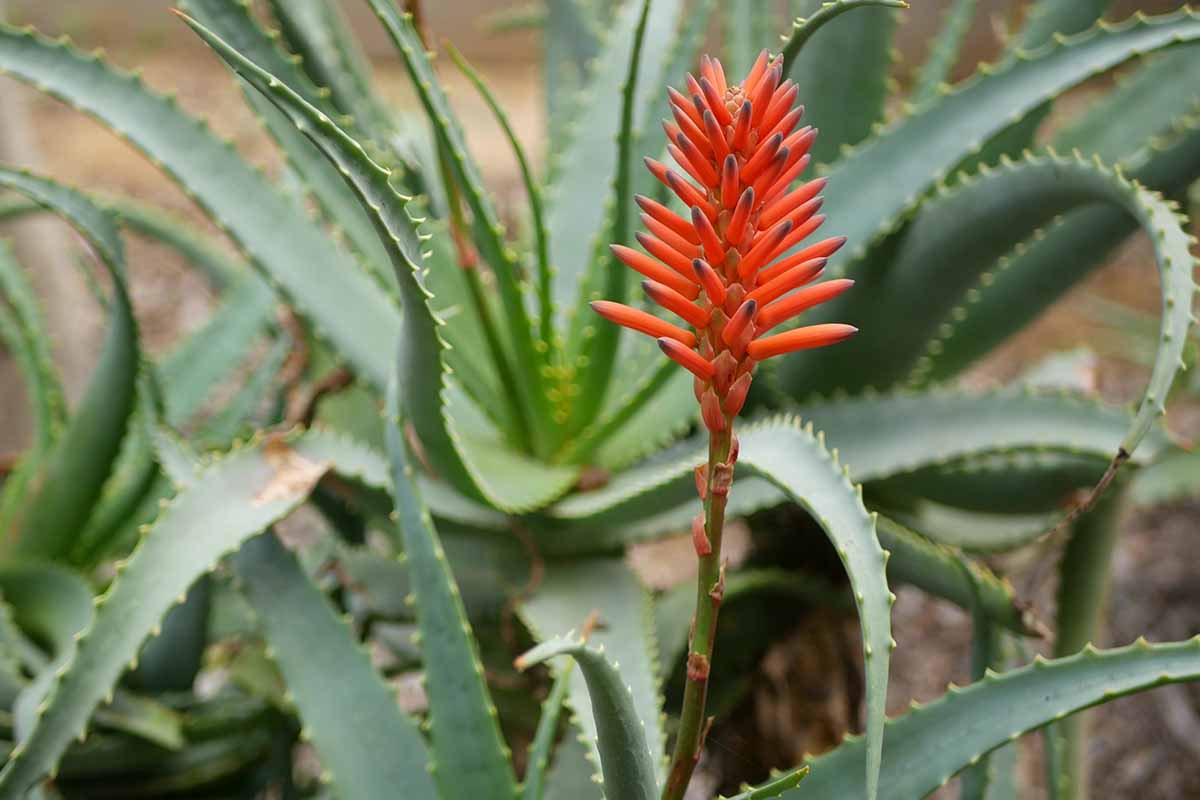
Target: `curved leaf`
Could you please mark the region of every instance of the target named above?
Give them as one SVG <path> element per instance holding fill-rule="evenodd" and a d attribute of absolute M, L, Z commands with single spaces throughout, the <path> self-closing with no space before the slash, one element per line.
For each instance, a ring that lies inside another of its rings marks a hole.
<path fill-rule="evenodd" d="M 910 102 L 917 104 L 933 99 L 943 84 L 951 80 L 952 72 L 960 57 L 962 45 L 976 13 L 977 0 L 955 0 L 944 15 L 941 28 L 933 42 L 929 53 L 917 76 L 916 83 L 909 97 Z"/>
<path fill-rule="evenodd" d="M 811 151 L 814 162 L 821 164 L 833 162 L 846 146 L 859 144 L 884 118 L 892 54 L 892 39 L 897 17 L 894 9 L 906 5 L 898 0 L 804 0 L 801 13 L 810 15 L 805 20 L 796 20 L 783 50 L 786 76 L 796 81 L 808 121 L 821 130 Z M 808 42 L 809 37 L 822 28 L 821 35 Z M 841 219 L 831 216 L 836 224 L 841 224 Z M 846 53 L 854 53 L 854 58 L 846 58 Z"/>
<path fill-rule="evenodd" d="M 625 684 L 617 666 L 607 660 L 602 648 L 590 649 L 583 640 L 572 637 L 554 637 L 525 653 L 517 662 L 519 668 L 535 665 L 559 655 L 569 655 L 574 659 L 585 679 L 597 730 L 596 736 L 602 767 L 606 797 L 634 800 L 652 800 L 658 796 L 654 759 L 647 744 L 631 691 Z"/>
<path fill-rule="evenodd" d="M 390 371 L 390 354 L 399 334 L 399 317 L 395 305 L 333 243 L 293 200 L 284 196 L 201 123 L 183 113 L 173 101 L 148 91 L 138 77 L 116 72 L 98 60 L 26 32 L 0 25 L 0 70 L 35 86 L 116 129 L 189 191 L 192 197 L 249 253 L 254 263 L 341 354 L 375 386 L 383 386 Z"/>
<path fill-rule="evenodd" d="M 273 436 L 218 460 L 203 470 L 165 509 L 128 559 L 120 564 L 119 575 L 99 599 L 92 624 L 80 634 L 74 657 L 56 677 L 29 739 L 14 749 L 0 774 L 0 794 L 17 796 L 47 774 L 52 774 L 70 741 L 86 731 L 87 722 L 98 703 L 107 696 L 127 665 L 172 606 L 183 600 L 187 588 L 227 553 L 297 507 L 329 466 L 329 461 L 317 462 L 304 453 L 304 437 Z"/>
<path fill-rule="evenodd" d="M 86 392 L 63 434 L 41 466 L 17 519 L 13 520 L 12 547 L 25 554 L 56 558 L 67 552 L 86 523 L 114 466 L 134 406 L 140 358 L 137 327 L 125 284 L 124 248 L 112 219 L 78 192 L 40 177 L 0 167 L 0 185 L 21 193 L 57 212 L 85 237 L 110 275 L 113 283 L 113 296 L 104 346 Z"/>
<path fill-rule="evenodd" d="M 510 751 L 501 736 L 496 711 L 484 681 L 476 642 L 473 638 L 458 589 L 430 515 L 416 487 L 399 414 L 398 388 L 394 385 L 389 389 L 387 439 L 394 512 L 413 589 L 425 671 L 425 686 L 430 702 L 434 777 L 442 800 L 473 800 L 480 797 L 515 798 L 518 790 L 509 760 Z"/>
<path fill-rule="evenodd" d="M 393 689 L 384 683 L 352 629 L 339 618 L 296 561 L 270 532 L 247 541 L 232 560 L 242 594 L 247 600 L 305 726 L 304 734 L 316 748 L 327 779 L 341 797 L 370 800 L 400 797 L 433 800 L 438 797 L 429 768 L 429 754 L 416 722 L 399 709 Z"/>
<path fill-rule="evenodd" d="M 1052 662 L 1038 658 L 1034 664 L 998 675 L 993 673 L 979 683 L 952 691 L 930 704 L 888 722 L 880 796 L 884 800 L 909 800 L 926 796 L 984 754 L 1027 732 L 1081 709 L 1164 684 L 1200 679 L 1200 637 L 1186 642 L 1151 645 L 1141 640 L 1127 647 L 1104 651 L 1091 650 Z M 811 760 L 812 774 L 799 791 L 783 795 L 789 800 L 839 800 L 865 796 L 862 775 L 854 766 L 862 758 L 863 740 L 850 740 L 829 753 Z"/>
<path fill-rule="evenodd" d="M 609 558 L 547 563 L 543 577 L 536 591 L 520 605 L 521 617 L 539 641 L 547 641 L 581 629 L 589 615 L 595 612 L 599 614 L 600 627 L 589 635 L 588 643 L 600 647 L 619 666 L 623 682 L 628 687 L 653 759 L 655 778 L 663 778 L 666 735 L 662 724 L 663 702 L 659 684 L 658 643 L 653 621 L 653 608 L 649 592 L 622 560 Z M 583 675 L 576 671 L 570 679 L 568 701 L 585 745 L 597 756 L 600 722 L 591 712 L 588 702 L 588 683 Z M 561 660 L 551 665 L 557 674 L 565 672 Z"/>
<path fill-rule="evenodd" d="M 274 103 L 334 162 L 370 213 L 395 268 L 405 309 L 400 364 L 405 409 L 437 471 L 459 490 L 507 511 L 537 507 L 563 492 L 574 482 L 578 467 L 546 465 L 508 449 L 503 441 L 489 439 L 490 429 L 455 384 L 444 360 L 446 346 L 438 331 L 442 323 L 432 312 L 429 295 L 421 281 L 421 237 L 405 206 L 409 199 L 397 193 L 389 181 L 391 173 L 371 160 L 363 149 L 334 123 L 277 80 L 247 60 L 198 23 L 188 20 L 193 29 L 234 69 Z M 435 377 L 441 385 L 433 392 L 428 382 Z"/>

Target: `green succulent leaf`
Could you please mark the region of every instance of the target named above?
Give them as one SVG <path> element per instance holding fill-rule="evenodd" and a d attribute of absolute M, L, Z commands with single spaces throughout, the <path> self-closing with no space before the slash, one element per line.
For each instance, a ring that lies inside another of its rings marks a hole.
<path fill-rule="evenodd" d="M 1151 645 L 1141 640 L 1127 647 L 1104 651 L 1089 650 L 1070 657 L 1048 661 L 1039 658 L 1031 665 L 1001 674 L 992 673 L 982 681 L 964 688 L 953 687 L 950 693 L 887 723 L 880 797 L 884 800 L 907 800 L 928 795 L 976 759 L 1028 731 L 1034 730 L 1075 711 L 1160 685 L 1200 679 L 1200 638 L 1183 642 Z M 790 800 L 838 800 L 865 795 L 861 772 L 853 767 L 863 757 L 864 741 L 856 738 L 809 762 L 813 772 L 800 791 L 783 795 Z"/>
<path fill-rule="evenodd" d="M 475 241 L 482 256 L 494 273 L 514 363 L 519 376 L 515 384 L 525 410 L 536 420 L 551 420 L 541 367 L 546 362 L 545 355 L 534 346 L 534 333 L 522 293 L 516 254 L 504 239 L 504 228 L 487 194 L 477 168 L 469 154 L 460 127 L 435 75 L 410 16 L 399 12 L 393 3 L 384 0 L 369 0 L 377 17 L 397 47 L 423 107 L 442 146 L 447 151 L 449 168 L 461 189 L 474 221 Z M 549 425 L 533 425 L 530 432 L 535 436 L 541 435 Z"/>
<path fill-rule="evenodd" d="M 583 0 L 545 0 L 546 15 L 543 30 L 543 73 L 546 101 L 546 114 L 549 146 L 553 147 L 567 140 L 569 124 L 574 116 L 583 111 L 583 89 L 590 78 L 589 66 L 599 51 L 602 37 L 598 10 Z M 558 154 L 552 151 L 549 155 L 553 158 Z"/>
<path fill-rule="evenodd" d="M 1200 496 L 1200 451 L 1170 453 L 1155 463 L 1139 471 L 1131 480 L 1130 499 L 1135 506 L 1141 507 L 1156 506 Z"/>
<path fill-rule="evenodd" d="M 51 558 L 62 556 L 70 549 L 95 506 L 117 458 L 135 402 L 140 357 L 136 324 L 127 292 L 123 245 L 111 217 L 76 191 L 41 177 L 0 167 L 0 185 L 19 192 L 57 212 L 87 239 L 112 279 L 113 290 L 108 327 L 99 360 L 81 402 L 51 453 L 47 453 L 37 476 L 33 478 L 17 519 L 12 522 L 12 547 L 23 554 Z"/>
<path fill-rule="evenodd" d="M 444 361 L 445 343 L 440 334 L 441 321 L 432 312 L 429 294 L 419 278 L 423 261 L 421 237 L 406 207 L 408 199 L 397 192 L 389 181 L 390 172 L 370 159 L 365 150 L 334 123 L 285 86 L 247 60 L 198 23 L 188 23 L 234 69 L 274 103 L 334 162 L 371 214 L 395 268 L 405 309 L 399 362 L 405 409 L 437 471 L 459 490 L 507 511 L 535 507 L 557 497 L 573 483 L 579 468 L 545 465 L 507 448 L 502 440 L 491 438 L 489 426 L 453 381 Z M 441 385 L 433 392 L 427 382 L 436 376 Z"/>
<path fill-rule="evenodd" d="M 734 4 L 722 4 L 718 18 L 721 28 L 723 43 L 723 67 L 729 75 L 739 78 L 747 74 L 764 46 L 778 37 L 781 20 L 778 14 L 777 4 L 766 3 Z"/>
<path fill-rule="evenodd" d="M 809 766 L 802 766 L 782 774 L 765 784 L 753 788 L 749 788 L 727 800 L 770 800 L 783 796 L 784 792 L 797 787 L 810 772 Z M 720 800 L 726 800 L 723 796 Z"/>
<path fill-rule="evenodd" d="M 582 629 L 591 613 L 598 612 L 600 627 L 589 635 L 588 642 L 599 647 L 619 666 L 623 681 L 631 693 L 640 724 L 652 753 L 656 780 L 663 778 L 665 738 L 662 722 L 662 697 L 659 684 L 658 647 L 650 593 L 621 559 L 604 558 L 547 563 L 542 580 L 535 593 L 522 602 L 520 615 L 539 641 L 547 641 Z M 589 681 L 577 669 L 569 680 L 568 702 L 574 713 L 574 721 L 593 756 L 602 755 L 603 743 L 597 743 L 602 722 L 593 715 L 588 701 Z M 550 664 L 558 676 L 567 672 L 566 663 L 561 659 Z"/>
<path fill-rule="evenodd" d="M 29 33 L 4 26 L 0 27 L 0 70 L 72 105 L 117 130 L 164 169 L 245 249 L 257 266 L 357 371 L 377 386 L 383 386 L 390 372 L 392 344 L 399 339 L 399 316 L 394 303 L 317 227 L 295 201 L 286 197 L 199 122 L 183 113 L 173 101 L 149 91 L 137 77 L 117 72 L 97 59 Z"/>
<path fill-rule="evenodd" d="M 573 327 L 586 326 L 594 320 L 580 302 L 590 300 L 589 292 L 612 288 L 604 283 L 610 274 L 620 274 L 602 249 L 610 223 L 614 233 L 628 235 L 632 166 L 632 136 L 651 123 L 634 103 L 636 87 L 660 87 L 668 48 L 642 48 L 641 42 L 667 42 L 677 28 L 684 4 L 678 0 L 660 0 L 649 5 L 631 0 L 620 5 L 593 69 L 589 84 L 580 100 L 581 112 L 572 124 L 573 135 L 558 160 L 547 198 L 551 264 L 555 276 L 552 295 L 556 315 L 566 314 Z M 623 113 L 616 113 L 608 98 L 621 97 Z M 604 294 L 611 299 L 624 299 L 625 285 L 619 282 L 620 294 Z M 614 193 L 614 181 L 620 184 Z"/>
<path fill-rule="evenodd" d="M 896 121 L 831 166 L 823 210 L 838 233 L 849 238 L 856 259 L 884 235 L 895 230 L 939 178 L 946 175 L 1011 121 L 1096 73 L 1118 65 L 1139 54 L 1152 52 L 1200 37 L 1200 19 L 1189 10 L 1160 17 L 1135 19 L 1117 25 L 1101 24 L 1087 32 L 1031 53 L 1022 53 L 995 66 L 985 65 L 976 76 L 963 82 L 935 101 Z"/>
<path fill-rule="evenodd" d="M 429 768 L 429 754 L 416 722 L 399 708 L 392 688 L 385 684 L 351 628 L 335 612 L 295 559 L 270 532 L 247 541 L 232 560 L 241 591 L 254 612 L 259 628 L 277 664 L 332 787 L 341 798 L 393 798 L 400 794 L 420 800 L 434 800 L 438 797 Z"/>
<path fill-rule="evenodd" d="M 868 276 L 869 291 L 862 292 L 884 308 L 914 308 L 913 301 L 932 312 L 898 326 L 883 321 L 837 353 L 847 363 L 863 363 L 863 353 L 871 353 L 871 364 L 898 366 L 890 375 L 884 368 L 872 370 L 872 378 L 885 383 L 899 376 L 929 338 L 941 343 L 934 326 L 970 287 L 974 278 L 1036 227 L 1068 209 L 1099 202 L 1115 204 L 1137 219 L 1153 240 L 1159 273 L 1162 301 L 1160 340 L 1151 377 L 1119 452 L 1130 454 L 1163 410 L 1165 398 L 1182 363 L 1182 354 L 1191 320 L 1191 300 L 1195 289 L 1191 274 L 1194 261 L 1188 249 L 1191 239 L 1175 208 L 1164 199 L 1100 165 L 1051 153 L 1044 158 L 1029 156 L 993 171 L 985 169 L 976 179 L 962 178 L 954 189 L 925 205 L 886 274 Z M 928 372 L 928 361 L 915 367 L 914 377 Z"/>
<path fill-rule="evenodd" d="M 933 42 L 928 56 L 920 69 L 909 98 L 911 103 L 920 104 L 936 97 L 941 86 L 951 80 L 952 72 L 960 57 L 962 45 L 976 14 L 977 0 L 955 0 L 945 13 L 940 30 Z"/>
<path fill-rule="evenodd" d="M 394 291 L 395 282 L 385 268 L 389 261 L 369 218 L 337 170 L 288 118 L 257 92 L 243 86 L 243 91 L 248 103 L 263 123 L 303 185 L 304 190 L 315 200 L 326 218 L 338 226 L 354 249 L 364 260 L 367 268 L 386 290 Z M 329 116 L 337 116 L 337 109 L 329 100 L 329 92 L 317 88 L 296 62 L 278 48 L 275 40 L 262 29 L 252 15 L 249 5 L 225 0 L 180 0 L 178 5 L 245 57 L 285 84 L 311 105 Z"/>
<path fill-rule="evenodd" d="M 1075 34 L 1086 29 L 1102 16 L 1106 9 L 1113 4 L 1111 0 L 1037 0 L 1027 12 L 1026 21 L 1017 39 L 1018 46 L 1027 50 L 1041 47 L 1058 37 Z"/>
<path fill-rule="evenodd" d="M 434 777 L 442 799 L 491 797 L 515 798 L 518 790 L 509 760 L 509 750 L 500 733 L 496 711 L 484 681 L 477 646 L 464 611 L 461 597 L 431 517 L 417 488 L 400 421 L 398 388 L 389 390 L 387 440 L 395 514 L 415 599 L 430 707 Z"/>
<path fill-rule="evenodd" d="M 845 146 L 857 144 L 870 135 L 874 127 L 884 119 L 885 103 L 889 89 L 892 37 L 896 24 L 896 9 L 906 5 L 899 0 L 805 0 L 801 12 L 783 49 L 786 77 L 791 77 L 799 88 L 799 95 L 806 109 L 806 120 L 821 130 L 811 151 L 814 162 L 821 164 L 833 162 Z M 854 57 L 848 60 L 845 54 L 853 52 Z M 822 34 L 809 40 L 820 29 Z"/>
<path fill-rule="evenodd" d="M 128 559 L 119 564 L 119 575 L 98 601 L 94 621 L 80 633 L 73 658 L 56 675 L 29 738 L 13 751 L 0 774 L 0 794 L 19 795 L 43 777 L 54 772 L 68 744 L 83 732 L 94 709 L 111 691 L 122 672 L 173 605 L 184 600 L 186 589 L 224 555 L 298 506 L 331 463 L 305 455 L 303 438 L 274 436 L 220 458 L 201 472 L 168 505 Z M 350 460 L 342 468 L 353 476 L 357 464 Z"/>
<path fill-rule="evenodd" d="M 517 662 L 522 667 L 532 666 L 562 654 L 573 658 L 585 680 L 597 731 L 596 736 L 602 769 L 606 797 L 634 800 L 652 800 L 658 796 L 658 787 L 655 775 L 655 758 L 647 744 L 632 692 L 624 682 L 622 672 L 606 658 L 603 647 L 590 648 L 585 641 L 572 636 L 549 639 L 524 654 Z"/>
<path fill-rule="evenodd" d="M 270 7 L 290 48 L 302 58 L 300 65 L 315 85 L 328 88 L 330 99 L 340 112 L 353 118 L 358 126 L 379 143 L 387 143 L 397 132 L 395 118 L 372 88 L 369 63 L 352 34 L 338 4 L 329 0 L 271 0 Z"/>
<path fill-rule="evenodd" d="M 1042 539 L 1055 527 L 1061 516 L 1061 511 L 1026 514 L 994 513 L 964 510 L 923 500 L 911 508 L 895 511 L 894 516 L 905 524 L 917 530 L 930 539 L 950 547 L 961 548 L 969 552 L 981 554 L 1006 552 Z"/>

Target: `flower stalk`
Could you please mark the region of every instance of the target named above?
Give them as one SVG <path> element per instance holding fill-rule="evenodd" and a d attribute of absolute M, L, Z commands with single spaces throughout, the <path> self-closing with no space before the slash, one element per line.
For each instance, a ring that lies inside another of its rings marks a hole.
<path fill-rule="evenodd" d="M 816 130 L 798 126 L 804 109 L 794 106 L 798 90 L 784 79 L 781 60 L 763 51 L 741 84 L 729 84 L 719 61 L 704 56 L 699 76 L 687 75 L 685 91 L 669 88 L 673 119 L 664 121 L 669 153 L 682 173 L 650 158 L 645 165 L 688 209 L 683 215 L 652 199 L 637 197 L 647 231 L 635 236 L 645 253 L 618 244 L 611 249 L 617 259 L 647 279 L 641 284 L 647 297 L 689 327 L 617 302 L 595 301 L 591 308 L 610 321 L 656 338 L 665 355 L 692 373 L 702 422 L 710 434 L 709 460 L 695 472 L 703 510 L 692 523 L 692 534 L 699 565 L 682 714 L 663 800 L 681 800 L 698 761 L 709 722 L 705 715 L 717 620 L 724 592 L 724 569 L 721 552 L 726 505 L 739 449 L 733 425 L 746 400 L 757 362 L 778 355 L 840 342 L 857 332 L 851 325 L 825 324 L 791 328 L 772 335 L 763 335 L 794 320 L 809 308 L 837 297 L 853 285 L 848 279 L 817 283 L 828 259 L 846 242 L 842 236 L 802 245 L 820 227 L 823 178 L 792 186 L 808 164 Z"/>

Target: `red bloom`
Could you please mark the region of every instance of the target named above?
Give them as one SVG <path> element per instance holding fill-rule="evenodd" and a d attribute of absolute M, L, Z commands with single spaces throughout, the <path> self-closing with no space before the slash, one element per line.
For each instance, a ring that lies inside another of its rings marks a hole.
<path fill-rule="evenodd" d="M 701 77 L 686 76 L 686 93 L 668 88 L 674 121 L 664 121 L 669 151 L 682 173 L 647 158 L 647 168 L 691 210 L 682 216 L 648 197 L 636 198 L 649 233 L 636 236 L 648 255 L 616 244 L 611 248 L 618 259 L 647 278 L 642 285 L 649 298 L 693 327 L 696 334 L 619 303 L 598 300 L 591 306 L 606 319 L 656 337 L 664 353 L 693 373 L 706 425 L 714 431 L 724 430 L 743 405 L 757 361 L 797 350 L 835 344 L 858 330 L 845 324 L 812 325 L 762 337 L 767 331 L 848 290 L 854 281 L 836 280 L 805 286 L 821 276 L 827 259 L 845 243 L 843 236 L 824 240 L 784 256 L 819 228 L 824 178 L 791 186 L 807 165 L 816 130 L 808 126 L 797 128 L 804 109 L 794 106 L 798 88 L 790 81 L 782 81 L 782 62 L 763 51 L 741 85 L 728 85 L 720 62 L 706 56 L 701 59 Z"/>

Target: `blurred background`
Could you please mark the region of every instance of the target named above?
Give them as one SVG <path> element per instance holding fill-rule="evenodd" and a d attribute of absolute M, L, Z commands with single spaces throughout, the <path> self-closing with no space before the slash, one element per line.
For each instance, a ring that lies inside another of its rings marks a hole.
<path fill-rule="evenodd" d="M 222 64 L 168 12 L 170 0 L 0 0 L 4 20 L 73 39 L 84 50 L 103 48 L 117 65 L 140 68 L 151 87 L 176 93 L 184 108 L 209 119 L 216 131 L 271 174 L 280 171 L 273 149 Z M 1013 376 L 1051 353 L 1087 346 L 1098 355 L 1071 356 L 1077 380 L 1097 388 L 1111 401 L 1127 400 L 1144 382 L 1142 335 L 1155 332 L 1158 297 L 1153 261 L 1146 242 L 1134 239 L 1119 255 L 1013 341 L 1003 346 L 967 379 L 980 385 Z M 0 77 L 0 161 L 30 167 L 95 191 L 130 195 L 212 229 L 185 195 L 136 152 L 106 129 L 52 99 Z M 1177 686 L 1111 704 L 1101 711 L 1092 762 L 1111 766 L 1097 772 L 1096 798 L 1200 798 L 1200 703 L 1197 690 Z M 1117 561 L 1109 639 L 1119 644 L 1144 631 L 1151 639 L 1180 639 L 1200 632 L 1200 506 L 1183 504 L 1131 519 Z M 522 23 L 534 5 L 497 0 L 429 0 L 424 4 L 432 43 L 450 39 L 486 75 L 535 161 L 540 163 L 545 117 L 538 31 Z M 81 391 L 99 346 L 102 321 L 78 270 L 56 266 L 77 257 L 77 246 L 65 226 L 46 217 L 0 230 L 0 235 L 14 238 L 43 295 L 69 397 Z M 966 682 L 969 620 L 961 611 L 902 588 L 895 612 L 898 640 L 890 707 L 898 712 L 912 699 L 928 700 L 944 691 L 947 676 Z M 785 645 L 764 663 L 760 704 L 774 705 L 775 746 L 813 738 L 816 726 L 840 729 L 848 694 L 857 691 L 857 676 L 831 677 L 809 646 Z M 213 300 L 201 278 L 163 251 L 141 241 L 130 241 L 134 299 L 149 352 L 160 353 L 207 317 Z M 489 112 L 444 58 L 438 63 L 485 177 L 505 208 L 518 209 L 522 191 L 514 161 Z M 345 0 L 344 7 L 373 59 L 373 67 L 387 97 L 400 109 L 413 102 L 400 67 L 364 2 Z M 957 74 L 997 54 L 1003 36 L 1025 10 L 1021 0 L 982 0 Z M 921 62 L 948 0 L 912 0 L 898 36 L 894 76 L 902 84 Z M 29 427 L 18 373 L 0 352 L 0 462 L 24 446 Z M 1200 402 L 1191 400 L 1172 407 L 1170 425 L 1185 439 L 1200 435 Z M 754 759 L 757 749 L 772 746 L 752 737 L 740 738 L 735 727 L 717 740 L 729 759 Z M 1179 8 L 1172 0 L 1123 0 L 1114 4 L 1108 18 Z M 1029 577 L 1019 594 L 1050 603 L 1050 570 L 1023 570 Z M 1094 87 L 1085 86 L 1070 95 L 1047 123 L 1048 131 L 1084 104 Z M 670 581 L 670 576 L 656 574 L 665 558 L 651 550 L 635 555 L 650 580 Z M 854 624 L 832 619 L 818 635 L 855 642 Z M 1037 798 L 1036 737 L 1028 737 L 1029 796 Z M 762 736 L 761 706 L 751 706 L 746 726 Z M 814 686 L 829 686 L 826 696 L 796 698 Z M 1034 549 L 1020 558 L 1046 557 Z"/>

